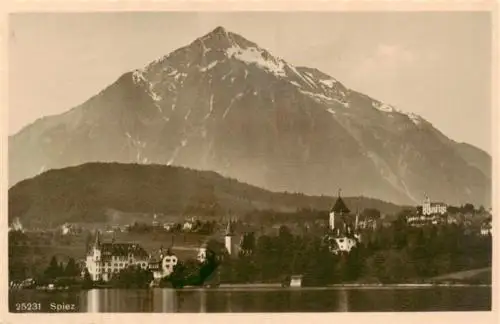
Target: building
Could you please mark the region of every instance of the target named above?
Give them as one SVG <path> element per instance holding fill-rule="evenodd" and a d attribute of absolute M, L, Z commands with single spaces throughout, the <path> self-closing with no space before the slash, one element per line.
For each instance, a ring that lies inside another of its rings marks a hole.
<path fill-rule="evenodd" d="M 164 223 L 163 225 L 163 229 L 167 231 L 171 231 L 174 227 L 174 224 L 172 223 Z"/>
<path fill-rule="evenodd" d="M 166 277 L 172 273 L 174 269 L 178 262 L 178 258 L 171 252 L 171 249 L 163 250 L 165 249 L 161 248 L 154 254 L 149 256 L 148 268 L 153 274 L 153 278 L 157 280 Z"/>
<path fill-rule="evenodd" d="M 329 225 L 330 229 L 334 230 L 336 227 L 336 218 L 338 222 L 340 220 L 343 224 L 343 216 L 349 214 L 351 210 L 349 210 L 340 196 L 340 191 L 339 189 L 339 194 L 337 199 L 329 214 Z M 338 230 L 338 225 L 337 228 Z"/>
<path fill-rule="evenodd" d="M 302 285 L 302 280 L 303 276 L 301 275 L 292 275 L 290 281 L 290 287 L 301 287 Z"/>
<path fill-rule="evenodd" d="M 366 217 L 358 221 L 357 225 L 355 227 L 361 230 L 365 229 L 369 229 L 374 230 L 377 228 L 377 221 L 378 220 Z M 358 217 L 360 216 L 358 215 L 357 215 Z"/>
<path fill-rule="evenodd" d="M 485 220 L 484 220 L 481 225 L 480 232 L 481 235 L 484 236 L 492 235 L 492 220 L 493 219 L 489 218 Z"/>
<path fill-rule="evenodd" d="M 329 246 L 331 251 L 336 254 L 343 252 L 349 253 L 359 242 L 361 238 L 360 234 L 358 231 L 359 217 L 359 213 L 356 214 L 354 224 L 352 220 L 352 216 L 350 216 L 350 211 L 345 204 L 340 195 L 340 191 L 337 199 L 329 214 L 329 232 L 324 239 L 325 243 Z"/>
<path fill-rule="evenodd" d="M 417 206 L 415 214 L 408 215 L 406 219 L 408 226 L 419 227 L 447 223 L 450 221 L 447 217 L 447 211 L 448 207 L 445 203 L 439 202 L 431 202 L 429 197 L 426 195 L 422 205 L 421 206 Z"/>
<path fill-rule="evenodd" d="M 194 225 L 194 221 L 188 221 L 184 222 L 184 223 L 182 227 L 183 231 L 191 231 L 193 229 Z"/>
<path fill-rule="evenodd" d="M 139 244 L 133 243 L 115 243 L 114 240 L 108 243 L 101 242 L 99 230 L 97 231 L 94 243 L 88 248 L 85 264 L 92 280 L 97 281 L 99 280 L 108 281 L 115 275 L 124 269 L 130 266 L 138 266 L 143 269 L 148 269 L 149 261 L 149 256 L 143 248 Z"/>
<path fill-rule="evenodd" d="M 426 195 L 422 205 L 422 214 L 425 215 L 432 215 L 437 214 L 442 215 L 446 213 L 447 211 L 447 207 L 448 207 L 445 203 L 441 202 L 431 202 L 429 197 L 427 196 Z"/>
<path fill-rule="evenodd" d="M 206 261 L 207 255 L 207 247 L 206 243 L 202 245 L 198 250 L 197 256 L 197 260 L 202 263 Z"/>
<path fill-rule="evenodd" d="M 71 233 L 71 226 L 67 223 L 66 223 L 61 226 L 61 234 L 63 235 L 67 235 Z"/>
<path fill-rule="evenodd" d="M 158 215 L 154 214 L 152 223 L 152 227 L 158 227 L 160 226 L 160 222 L 157 220 L 157 216 Z"/>
<path fill-rule="evenodd" d="M 17 231 L 24 232 L 24 229 L 21 223 L 19 218 L 17 217 L 16 217 L 9 228 L 9 231 Z"/>
<path fill-rule="evenodd" d="M 433 225 L 443 224 L 448 222 L 447 218 L 440 214 L 432 214 L 428 215 L 418 214 L 413 214 L 408 216 L 407 215 L 406 221 L 409 226 L 418 227 Z"/>
<path fill-rule="evenodd" d="M 235 238 L 235 236 L 233 227 L 233 223 L 230 219 L 227 225 L 225 236 L 225 246 L 227 251 L 229 255 L 234 255 L 236 251 Z"/>
<path fill-rule="evenodd" d="M 236 256 L 240 253 L 241 249 L 241 244 L 243 237 L 236 234 L 235 229 L 235 222 L 229 219 L 224 236 L 224 245 L 227 251 L 230 256 Z M 207 244 L 205 243 L 198 248 L 197 259 L 200 262 L 204 262 L 207 257 Z"/>

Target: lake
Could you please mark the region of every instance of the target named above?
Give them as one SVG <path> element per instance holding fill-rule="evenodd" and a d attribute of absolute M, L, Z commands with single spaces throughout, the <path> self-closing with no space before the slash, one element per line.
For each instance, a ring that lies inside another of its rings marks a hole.
<path fill-rule="evenodd" d="M 246 288 L 190 289 L 179 290 L 163 288 L 126 290 L 122 289 L 95 289 L 87 291 L 69 291 L 47 292 L 35 290 L 27 290 L 9 291 L 9 306 L 11 312 L 19 312 L 21 307 L 27 303 L 37 303 L 34 308 L 40 307 L 42 312 L 153 312 L 160 313 L 181 312 L 185 313 L 202 312 L 214 313 L 221 312 L 342 312 L 407 311 L 484 311 L 491 310 L 492 287 L 406 287 L 336 288 L 260 288 L 256 289 Z"/>

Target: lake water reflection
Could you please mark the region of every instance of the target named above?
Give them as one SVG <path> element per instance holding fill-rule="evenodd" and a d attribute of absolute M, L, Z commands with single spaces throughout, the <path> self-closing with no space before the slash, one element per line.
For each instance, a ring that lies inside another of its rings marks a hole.
<path fill-rule="evenodd" d="M 164 289 L 123 290 L 119 289 L 106 289 L 72 292 L 45 292 L 32 290 L 14 291 L 10 293 L 9 301 L 11 311 L 15 311 L 16 303 L 25 302 L 41 302 L 43 312 L 52 312 L 55 305 L 67 304 L 75 305 L 74 311 L 79 312 L 162 312 L 166 313 L 177 312 L 328 312 L 399 311 L 475 311 L 491 309 L 491 287 L 426 287 L 424 288 L 376 288 L 364 289 L 354 288 L 282 289 L 186 289 L 182 290 Z"/>

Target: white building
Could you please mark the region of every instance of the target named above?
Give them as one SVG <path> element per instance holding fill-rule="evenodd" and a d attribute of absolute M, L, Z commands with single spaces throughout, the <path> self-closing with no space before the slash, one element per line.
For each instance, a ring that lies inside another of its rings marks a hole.
<path fill-rule="evenodd" d="M 150 256 L 150 259 L 148 263 L 148 269 L 152 271 L 154 279 L 160 279 L 169 276 L 173 271 L 178 262 L 178 258 L 169 250 L 165 251 L 161 248 L 156 256 Z"/>
<path fill-rule="evenodd" d="M 16 217 L 9 228 L 9 231 L 19 231 L 24 232 L 24 230 L 19 218 Z"/>
<path fill-rule="evenodd" d="M 442 215 L 446 213 L 447 211 L 447 207 L 448 207 L 445 203 L 441 202 L 431 202 L 429 197 L 427 196 L 426 196 L 423 202 L 422 207 L 422 214 L 425 215 L 429 215 L 438 214 Z"/>
<path fill-rule="evenodd" d="M 235 236 L 231 219 L 228 223 L 226 230 L 225 237 L 225 243 L 226 251 L 227 249 L 229 255 L 235 255 L 236 253 L 237 248 L 235 244 Z"/>
<path fill-rule="evenodd" d="M 303 276 L 301 275 L 292 275 L 290 281 L 290 287 L 301 287 L 302 285 L 302 280 Z"/>
<path fill-rule="evenodd" d="M 198 249 L 197 260 L 200 262 L 205 262 L 207 257 L 207 250 L 206 245 L 204 245 Z"/>
<path fill-rule="evenodd" d="M 183 225 L 183 231 L 191 231 L 193 229 L 194 225 L 195 224 L 191 221 L 186 221 Z"/>
<path fill-rule="evenodd" d="M 233 221 L 230 220 L 227 225 L 225 234 L 224 239 L 224 245 L 229 255 L 232 256 L 238 255 L 241 249 L 240 244 L 241 246 L 241 241 L 242 237 L 241 236 L 239 242 L 236 234 L 235 234 Z M 207 255 L 207 246 L 205 242 L 198 250 L 197 259 L 200 263 L 206 261 Z"/>
<path fill-rule="evenodd" d="M 163 226 L 164 230 L 169 231 L 173 228 L 174 224 L 170 223 L 164 223 Z"/>
<path fill-rule="evenodd" d="M 112 276 L 131 265 L 140 266 L 143 270 L 148 268 L 149 255 L 146 252 L 140 245 L 132 243 L 117 243 L 113 242 L 109 243 L 102 243 L 100 240 L 100 233 L 97 232 L 95 240 L 92 246 L 88 249 L 86 259 L 86 267 L 90 275 L 92 280 L 97 281 L 99 280 L 108 281 L 112 278 Z"/>
<path fill-rule="evenodd" d="M 492 221 L 493 220 L 489 219 L 485 221 L 481 224 L 480 233 L 483 237 L 484 236 L 492 235 Z"/>

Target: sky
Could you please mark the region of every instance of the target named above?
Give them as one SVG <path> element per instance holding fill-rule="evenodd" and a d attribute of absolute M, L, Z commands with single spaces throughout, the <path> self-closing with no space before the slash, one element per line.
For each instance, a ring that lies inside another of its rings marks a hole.
<path fill-rule="evenodd" d="M 214 12 L 58 13 L 23 13 L 9 15 L 9 134 L 13 134 L 40 117 L 62 113 L 82 103 L 115 81 L 125 72 L 142 67 L 220 26 L 241 35 L 294 65 L 314 67 L 334 77 L 348 87 L 390 104 L 402 110 L 419 114 L 453 140 L 470 143 L 490 153 L 492 149 L 491 119 L 492 115 L 491 92 L 492 51 L 491 44 L 491 17 L 489 12 L 470 12 L 286 12 L 218 13 Z"/>

